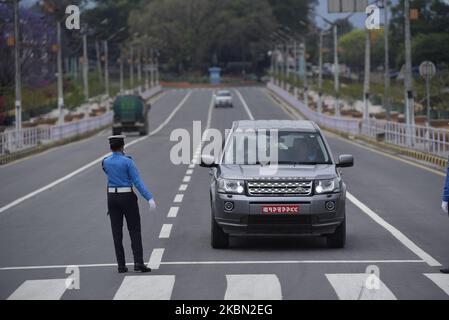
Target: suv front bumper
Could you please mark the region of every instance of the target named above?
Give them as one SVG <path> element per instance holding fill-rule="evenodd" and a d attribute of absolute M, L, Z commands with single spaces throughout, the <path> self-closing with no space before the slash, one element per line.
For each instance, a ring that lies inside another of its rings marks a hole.
<path fill-rule="evenodd" d="M 217 222 L 224 232 L 229 234 L 242 235 L 322 235 L 335 233 L 336 228 L 345 220 L 345 197 L 340 193 L 332 193 L 334 194 L 316 195 L 305 197 L 251 197 L 244 195 L 238 195 L 216 194 L 212 204 L 214 217 Z M 298 204 L 300 207 L 300 212 L 296 214 L 270 214 L 262 213 L 262 206 L 271 204 L 285 205 L 292 204 Z M 233 210 L 225 210 L 225 202 L 233 202 Z M 335 207 L 333 210 L 326 210 L 326 202 L 333 202 Z"/>

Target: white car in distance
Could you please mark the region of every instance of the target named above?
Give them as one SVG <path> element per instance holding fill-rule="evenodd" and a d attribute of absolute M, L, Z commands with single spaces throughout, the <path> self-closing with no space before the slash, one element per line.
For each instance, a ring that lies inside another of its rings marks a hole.
<path fill-rule="evenodd" d="M 219 107 L 233 107 L 233 101 L 231 92 L 228 90 L 217 90 L 214 94 L 214 103 L 216 108 Z"/>

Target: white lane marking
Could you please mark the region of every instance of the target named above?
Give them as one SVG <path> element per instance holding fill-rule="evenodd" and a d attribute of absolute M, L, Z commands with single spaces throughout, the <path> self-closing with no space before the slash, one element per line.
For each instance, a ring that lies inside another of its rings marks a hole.
<path fill-rule="evenodd" d="M 273 274 L 241 274 L 239 275 L 226 275 L 227 283 L 226 293 L 224 299 L 227 300 L 282 300 L 282 295 L 281 286 L 278 277 Z"/>
<path fill-rule="evenodd" d="M 215 265 L 238 264 L 385 264 L 416 263 L 425 263 L 425 261 L 419 260 L 275 260 L 271 261 L 189 261 L 167 262 L 160 262 L 159 265 Z M 0 271 L 29 270 L 61 269 L 65 269 L 73 264 L 69 265 L 57 265 L 35 266 L 0 267 Z M 81 268 L 115 267 L 116 267 L 118 263 L 105 263 L 101 264 L 80 264 L 75 266 Z M 131 266 L 135 264 L 131 262 L 126 264 Z"/>
<path fill-rule="evenodd" d="M 163 262 L 160 264 L 169 265 L 211 265 L 244 264 L 373 264 L 396 263 L 425 263 L 425 261 L 419 260 L 269 260 L 265 261 L 193 261 Z"/>
<path fill-rule="evenodd" d="M 173 218 L 177 217 L 178 211 L 179 211 L 179 207 L 171 207 L 169 210 L 167 217 L 169 218 Z"/>
<path fill-rule="evenodd" d="M 114 297 L 114 300 L 169 300 L 171 297 L 175 281 L 175 275 L 151 275 L 149 276 L 126 276 L 123 281 L 120 287 L 117 291 Z"/>
<path fill-rule="evenodd" d="M 153 250 L 148 263 L 148 267 L 155 270 L 159 269 L 165 249 L 163 248 L 155 248 L 157 249 L 153 249 Z"/>
<path fill-rule="evenodd" d="M 193 169 L 195 166 L 194 162 L 193 164 L 192 162 L 188 167 L 189 169 Z"/>
<path fill-rule="evenodd" d="M 173 202 L 176 203 L 181 203 L 183 200 L 184 195 L 182 194 L 177 194 L 174 199 Z"/>
<path fill-rule="evenodd" d="M 14 291 L 8 298 L 8 300 L 59 300 L 62 296 L 66 290 L 66 279 L 46 279 L 44 280 L 27 280 Z"/>
<path fill-rule="evenodd" d="M 179 191 L 186 191 L 186 190 L 188 186 L 188 184 L 181 184 L 179 188 Z"/>
<path fill-rule="evenodd" d="M 424 261 L 430 266 L 434 267 L 442 265 L 438 261 L 419 247 L 410 239 L 406 236 L 400 231 L 392 225 L 387 222 L 381 217 L 360 201 L 351 194 L 352 193 L 347 192 L 347 197 L 350 201 L 371 218 L 377 223 L 389 232 L 399 241 L 411 251 Z"/>
<path fill-rule="evenodd" d="M 390 290 L 376 275 L 372 274 L 363 273 L 361 274 L 325 274 L 328 280 L 334 289 L 337 295 L 340 300 L 398 300 Z M 369 277 L 375 277 L 379 284 L 379 288 L 369 288 L 366 284 Z"/>
<path fill-rule="evenodd" d="M 151 132 L 150 131 L 150 135 L 153 135 L 157 133 L 164 127 L 169 123 L 174 116 L 185 103 L 192 93 L 190 90 L 179 104 L 170 114 L 166 119 L 165 121 L 160 124 L 158 128 L 157 128 Z"/>
<path fill-rule="evenodd" d="M 171 236 L 170 235 L 172 228 L 172 224 L 163 224 L 163 225 L 160 232 L 159 237 L 159 238 L 163 239 L 167 239 Z"/>
<path fill-rule="evenodd" d="M 426 273 L 428 274 L 423 274 L 432 281 L 441 289 L 448 295 L 449 295 L 449 276 L 448 274 L 432 273 Z"/>
<path fill-rule="evenodd" d="M 243 97 L 239 91 L 240 90 L 235 90 L 235 91 L 242 103 L 247 113 L 249 118 L 251 119 L 249 120 L 253 120 L 255 119 L 246 102 Z"/>
<path fill-rule="evenodd" d="M 186 175 L 190 175 L 193 174 L 193 169 L 189 169 L 186 171 Z"/>
<path fill-rule="evenodd" d="M 4 206 L 0 208 L 0 214 L 13 207 L 43 192 L 50 189 L 59 184 L 70 179 L 80 173 L 99 163 L 106 157 L 110 155 L 110 153 L 108 153 L 92 161 L 78 169 L 56 180 L 51 183 L 32 192 L 15 200 Z M 126 148 L 138 143 L 144 140 L 160 131 L 173 117 L 177 112 L 185 103 L 187 99 L 191 94 L 191 90 L 184 98 L 180 103 L 172 112 L 162 124 L 148 135 L 132 141 L 125 145 Z"/>
<path fill-rule="evenodd" d="M 186 183 L 190 182 L 191 178 L 191 176 L 186 176 L 183 178 L 183 182 Z"/>

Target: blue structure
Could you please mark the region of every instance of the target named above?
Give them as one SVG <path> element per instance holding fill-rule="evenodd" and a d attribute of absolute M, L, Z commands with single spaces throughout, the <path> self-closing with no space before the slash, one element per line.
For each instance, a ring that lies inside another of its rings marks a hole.
<path fill-rule="evenodd" d="M 210 69 L 209 67 L 210 79 L 210 83 L 214 85 L 220 84 L 221 78 L 220 74 L 221 72 L 221 68 L 217 67 L 211 67 Z"/>

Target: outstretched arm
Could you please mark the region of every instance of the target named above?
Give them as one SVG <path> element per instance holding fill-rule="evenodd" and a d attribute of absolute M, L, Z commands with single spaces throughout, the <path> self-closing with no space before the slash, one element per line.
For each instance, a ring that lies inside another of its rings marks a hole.
<path fill-rule="evenodd" d="M 135 165 L 133 160 L 131 159 L 130 158 L 129 167 L 129 174 L 133 183 L 133 184 L 138 190 L 141 195 L 148 201 L 152 199 L 153 195 L 149 192 L 141 178 Z"/>

